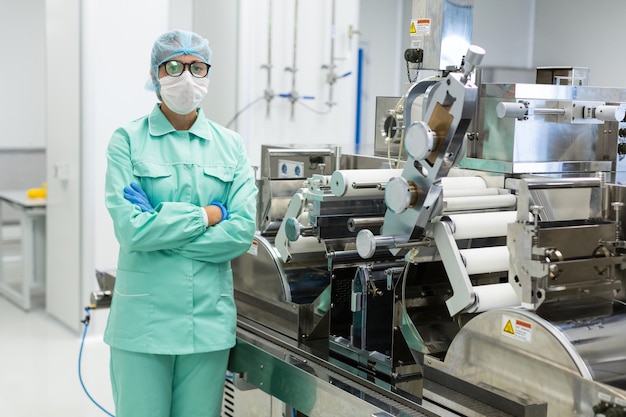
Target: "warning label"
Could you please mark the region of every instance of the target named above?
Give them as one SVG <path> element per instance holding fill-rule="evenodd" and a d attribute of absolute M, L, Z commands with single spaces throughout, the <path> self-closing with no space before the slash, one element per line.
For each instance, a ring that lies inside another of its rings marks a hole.
<path fill-rule="evenodd" d="M 528 343 L 532 343 L 532 323 L 506 315 L 502 315 L 502 319 L 501 334 L 505 336 L 510 337 L 523 342 Z"/>
<path fill-rule="evenodd" d="M 421 18 L 416 20 L 412 20 L 410 26 L 410 35 L 420 36 L 421 35 L 426 35 L 426 36 L 430 35 L 431 25 L 431 18 Z"/>
<path fill-rule="evenodd" d="M 256 256 L 258 255 L 258 242 L 255 240 L 254 240 L 251 245 L 247 252 L 247 253 L 251 255 Z"/>

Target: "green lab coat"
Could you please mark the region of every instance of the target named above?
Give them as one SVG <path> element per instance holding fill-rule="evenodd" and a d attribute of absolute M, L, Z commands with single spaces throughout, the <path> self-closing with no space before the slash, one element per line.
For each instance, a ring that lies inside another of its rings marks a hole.
<path fill-rule="evenodd" d="M 230 260 L 249 250 L 255 229 L 256 189 L 254 176 L 241 138 L 238 134 L 208 120 L 200 108 L 195 122 L 189 131 L 176 131 L 163 114 L 157 104 L 150 115 L 136 120 L 114 132 L 107 151 L 106 206 L 112 218 L 116 237 L 120 246 L 115 288 L 104 341 L 114 348 L 136 352 L 176 355 L 223 350 L 235 345 L 236 314 Z M 144 212 L 123 197 L 123 188 L 133 181 L 140 184 L 156 211 Z M 202 207 L 214 201 L 222 202 L 230 212 L 228 218 L 214 226 L 206 227 Z"/>

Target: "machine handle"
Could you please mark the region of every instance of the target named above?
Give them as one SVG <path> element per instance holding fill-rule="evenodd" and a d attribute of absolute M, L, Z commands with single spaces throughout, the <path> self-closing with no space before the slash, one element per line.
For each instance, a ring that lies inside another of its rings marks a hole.
<path fill-rule="evenodd" d="M 310 226 L 305 226 L 300 223 L 295 217 L 290 217 L 285 220 L 285 235 L 289 241 L 294 242 L 298 240 L 300 236 L 313 236 L 313 228 Z"/>

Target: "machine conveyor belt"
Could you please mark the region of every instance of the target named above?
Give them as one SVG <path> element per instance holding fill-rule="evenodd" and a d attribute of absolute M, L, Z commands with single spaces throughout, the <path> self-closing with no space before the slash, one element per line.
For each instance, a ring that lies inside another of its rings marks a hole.
<path fill-rule="evenodd" d="M 257 324 L 240 317 L 238 321 L 236 346 L 232 349 L 228 368 L 233 374 L 243 377 L 246 382 L 290 405 L 310 417 L 335 416 L 340 415 L 345 417 L 434 416 L 501 416 L 505 417 L 510 415 L 474 399 L 430 381 L 425 386 L 423 400 L 413 400 L 355 375 L 328 361 L 322 356 L 306 346 L 298 346 L 296 342 Z"/>

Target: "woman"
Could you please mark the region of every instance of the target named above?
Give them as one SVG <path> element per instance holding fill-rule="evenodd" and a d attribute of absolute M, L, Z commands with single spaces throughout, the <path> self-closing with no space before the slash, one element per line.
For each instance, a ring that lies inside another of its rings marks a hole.
<path fill-rule="evenodd" d="M 192 32 L 172 31 L 160 36 L 153 46 L 151 62 L 151 82 L 160 101 L 149 114 L 114 132 L 107 151 L 106 202 L 120 247 L 115 290 L 104 339 L 110 346 L 111 362 L 111 379 L 117 417 L 216 417 L 220 415 L 223 385 L 230 348 L 235 344 L 236 315 L 230 261 L 249 249 L 255 229 L 256 186 L 253 173 L 239 135 L 207 119 L 199 105 L 207 92 L 211 53 L 207 40 Z"/>

